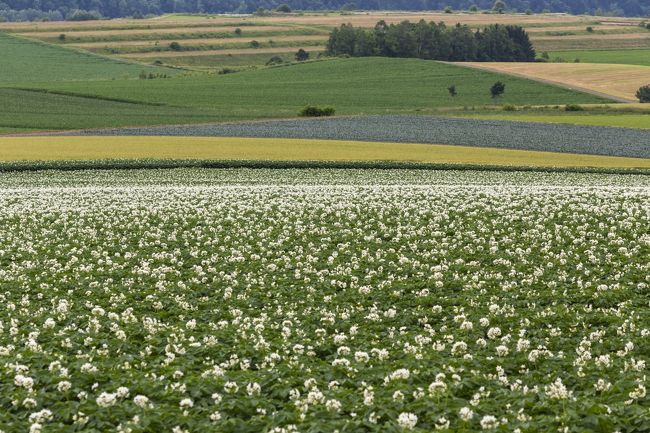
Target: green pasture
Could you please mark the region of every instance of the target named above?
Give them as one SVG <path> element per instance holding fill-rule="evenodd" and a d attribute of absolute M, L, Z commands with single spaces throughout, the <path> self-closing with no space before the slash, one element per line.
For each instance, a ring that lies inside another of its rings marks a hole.
<path fill-rule="evenodd" d="M 551 60 L 561 58 L 569 62 L 579 59 L 581 62 L 588 63 L 623 64 L 650 66 L 650 49 L 627 49 L 619 50 L 580 50 L 552 51 L 548 53 Z"/>
<path fill-rule="evenodd" d="M 157 106 L 100 99 L 3 88 L 0 92 L 2 103 L 0 110 L 0 133 L 26 132 L 32 130 L 81 129 L 133 125 L 152 125 L 190 123 L 201 123 L 228 119 L 227 113 L 212 113 L 208 110 L 200 110 L 184 107 Z"/>
<path fill-rule="evenodd" d="M 132 62 L 120 61 L 83 52 L 7 35 L 0 33 L 0 50 L 1 55 L 0 85 L 10 82 L 81 80 L 104 80 L 137 78 L 142 71 L 172 75 L 179 72 L 174 69 L 140 65 Z"/>
<path fill-rule="evenodd" d="M 515 77 L 435 62 L 414 59 L 359 58 L 311 62 L 296 65 L 261 69 L 225 75 L 199 75 L 166 79 L 142 80 L 119 80 L 36 83 L 14 83 L 14 87 L 53 90 L 87 96 L 83 101 L 62 99 L 55 102 L 60 108 L 43 114 L 40 101 L 33 104 L 23 95 L 13 96 L 21 99 L 9 105 L 15 108 L 9 117 L 23 120 L 23 126 L 32 128 L 34 122 L 54 128 L 83 128 L 91 123 L 95 126 L 201 122 L 223 120 L 294 117 L 305 105 L 334 106 L 338 114 L 433 113 L 440 107 L 467 106 L 485 106 L 497 104 L 528 104 L 545 105 L 575 103 L 605 103 L 605 99 L 595 96 Z M 81 116 L 63 115 L 68 103 L 93 104 L 97 109 L 80 111 Z M 125 100 L 164 105 L 164 107 L 131 105 L 98 100 L 92 102 L 93 97 Z M 491 98 L 489 89 L 497 80 L 506 83 L 505 95 L 496 99 Z M 14 126 L 7 124 L 7 104 L 0 108 L 0 126 Z M 456 85 L 458 96 L 450 97 L 447 87 Z M 40 110 L 39 115 L 33 115 L 35 109 Z M 44 95 L 57 98 L 61 96 Z"/>

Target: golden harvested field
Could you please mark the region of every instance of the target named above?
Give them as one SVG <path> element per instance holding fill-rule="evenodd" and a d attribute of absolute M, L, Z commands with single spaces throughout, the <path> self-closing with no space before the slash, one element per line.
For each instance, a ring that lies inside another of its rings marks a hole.
<path fill-rule="evenodd" d="M 650 67 L 646 66 L 611 64 L 565 63 L 510 63 L 488 62 L 465 62 L 458 65 L 505 73 L 549 83 L 558 84 L 575 89 L 606 95 L 630 102 L 636 102 L 635 93 L 639 87 L 650 83 Z"/>
<path fill-rule="evenodd" d="M 627 168 L 650 168 L 650 159 L 611 157 L 558 153 L 441 145 L 320 140 L 244 138 L 202 137 L 103 137 L 84 136 L 80 137 L 0 137 L 0 161 L 74 160 L 119 159 L 202 159 L 225 160 L 282 160 L 305 161 L 390 161 L 511 166 Z"/>

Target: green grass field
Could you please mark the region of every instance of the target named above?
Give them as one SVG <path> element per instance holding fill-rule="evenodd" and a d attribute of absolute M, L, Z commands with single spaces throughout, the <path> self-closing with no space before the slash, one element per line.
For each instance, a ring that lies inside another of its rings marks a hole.
<path fill-rule="evenodd" d="M 0 85 L 7 82 L 14 82 L 75 80 L 122 79 L 137 78 L 142 71 L 173 75 L 179 72 L 173 69 L 148 66 L 112 59 L 11 36 L 0 33 L 0 52 L 2 53 L 0 79 Z"/>
<path fill-rule="evenodd" d="M 100 137 L 85 136 L 81 137 L 3 137 L 0 153 L 0 161 L 92 160 L 158 159 L 245 160 L 320 161 L 379 161 L 513 166 L 581 168 L 650 168 L 650 159 L 613 157 L 460 146 L 324 140 L 206 137 Z"/>
<path fill-rule="evenodd" d="M 629 64 L 636 65 L 650 66 L 650 49 L 629 49 L 625 50 L 579 50 L 553 51 L 548 53 L 551 59 L 561 58 L 572 63 L 576 58 L 585 63 Z"/>
<path fill-rule="evenodd" d="M 594 126 L 603 126 L 633 128 L 650 129 L 650 114 L 577 114 L 561 112 L 552 114 L 509 113 L 489 114 L 478 114 L 460 115 L 457 117 L 462 117 L 489 120 L 503 120 L 529 122 L 554 123 Z"/>
<path fill-rule="evenodd" d="M 210 122 L 219 119 L 227 118 L 227 113 L 214 114 L 207 110 L 137 104 L 82 97 L 26 91 L 14 89 L 0 89 L 0 98 L 2 102 L 0 122 L 0 133 L 27 132 L 31 130 L 75 129 L 148 124 L 169 124 Z"/>
<path fill-rule="evenodd" d="M 22 126 L 31 127 L 45 125 L 49 128 L 82 128 L 90 126 L 103 126 L 160 124 L 169 122 L 168 116 L 178 116 L 171 123 L 193 123 L 211 121 L 264 118 L 295 117 L 300 109 L 309 104 L 336 107 L 337 114 L 434 113 L 437 108 L 453 106 L 482 106 L 494 104 L 532 104 L 603 103 L 608 101 L 595 96 L 518 78 L 430 61 L 411 59 L 360 58 L 312 62 L 297 65 L 256 70 L 224 75 L 200 75 L 168 79 L 144 80 L 122 80 L 34 83 L 14 83 L 13 87 L 44 88 L 84 95 L 160 104 L 168 107 L 148 107 L 138 115 L 137 108 L 104 101 L 81 102 L 74 99 L 75 104 L 93 104 L 93 109 L 81 109 L 81 117 L 60 114 L 69 111 L 64 100 L 51 103 L 62 108 L 50 112 L 41 108 L 43 103 L 17 94 L 10 113 L 6 105 L 0 109 L 0 127 L 16 126 L 18 120 L 23 119 Z M 490 85 L 500 80 L 506 83 L 506 94 L 497 100 L 492 99 L 489 92 Z M 454 83 L 459 95 L 452 98 L 446 88 Z"/>

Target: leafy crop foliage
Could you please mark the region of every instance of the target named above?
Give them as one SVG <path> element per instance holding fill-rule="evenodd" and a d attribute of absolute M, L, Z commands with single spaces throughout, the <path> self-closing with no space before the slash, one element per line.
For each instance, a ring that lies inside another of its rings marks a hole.
<path fill-rule="evenodd" d="M 491 25 L 475 33 L 468 25 L 458 25 L 448 28 L 444 23 L 426 22 L 422 20 L 417 23 L 406 21 L 396 24 L 387 24 L 383 21 L 378 22 L 374 29 L 356 28 L 350 24 L 344 24 L 331 32 L 327 45 L 328 52 L 332 55 L 404 57 L 452 61 L 535 61 L 535 51 L 525 30 L 519 26 Z"/>
<path fill-rule="evenodd" d="M 508 91 L 499 102 L 518 105 L 533 104 L 604 103 L 606 99 L 524 79 L 417 59 L 359 58 L 305 63 L 287 67 L 275 68 L 209 77 L 196 76 L 170 79 L 144 80 L 121 80 L 63 83 L 49 83 L 41 86 L 56 90 L 91 96 L 116 98 L 169 105 L 165 110 L 187 117 L 203 113 L 203 118 L 189 121 L 180 118 L 170 123 L 199 123 L 210 117 L 213 121 L 270 117 L 293 117 L 307 103 L 318 106 L 335 106 L 338 114 L 420 112 L 433 111 L 435 107 L 494 104 L 487 90 L 495 81 L 500 80 L 507 84 Z M 66 128 L 80 127 L 85 118 L 94 118 L 93 123 L 133 125 L 160 124 L 148 109 L 137 119 L 122 114 L 121 107 L 113 106 L 113 117 L 109 119 L 89 111 L 83 117 L 69 116 L 63 122 L 56 111 L 44 112 L 26 100 L 15 100 L 11 116 L 27 128 L 33 122 Z M 7 106 L 0 106 L 0 126 L 8 126 Z M 459 94 L 452 101 L 446 88 L 454 83 Z M 41 113 L 37 117 L 34 113 L 34 109 Z M 151 114 L 151 120 L 144 119 Z"/>
<path fill-rule="evenodd" d="M 650 318 L 647 314 L 650 185 L 646 176 L 371 170 L 186 170 L 7 173 L 0 175 L 0 224 L 4 331 L 0 335 L 2 409 L 0 423 L 5 431 L 52 431 L 89 430 L 261 432 L 360 431 L 378 432 L 485 431 L 643 431 L 648 422 L 647 370 Z"/>

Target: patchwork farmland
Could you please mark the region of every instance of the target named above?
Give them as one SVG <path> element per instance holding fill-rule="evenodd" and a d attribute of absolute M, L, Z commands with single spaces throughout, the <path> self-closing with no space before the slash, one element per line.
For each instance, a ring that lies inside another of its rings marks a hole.
<path fill-rule="evenodd" d="M 306 48 L 316 56 L 323 51 L 330 30 L 346 22 L 361 27 L 372 27 L 381 20 L 394 24 L 407 19 L 413 21 L 423 19 L 427 21 L 444 22 L 451 26 L 460 23 L 476 28 L 495 23 L 522 25 L 529 33 L 538 52 L 592 48 L 650 48 L 650 31 L 638 26 L 643 20 L 599 17 L 575 17 L 564 15 L 500 15 L 421 13 L 372 13 L 294 15 L 265 17 L 186 16 L 173 15 L 144 20 L 116 20 L 109 22 L 74 23 L 10 24 L 0 25 L 0 29 L 11 34 L 101 54 L 151 63 L 157 61 L 168 65 L 198 67 L 250 66 L 262 65 L 275 55 L 286 61 L 291 61 L 297 48 Z"/>
<path fill-rule="evenodd" d="M 646 18 L 498 12 L 499 1 L 492 12 L 273 12 L 237 16 L 177 14 L 153 17 L 92 20 L 97 11 L 72 11 L 76 21 L 0 22 L 0 303 L 0 433 L 139 432 L 299 433 L 318 432 L 421 433 L 647 432 L 649 416 L 650 285 L 650 65 L 645 59 L 650 31 Z M 326 50 L 325 43 L 336 28 L 349 51 Z M 396 25 L 381 26 L 366 38 L 379 19 Z M 448 25 L 402 23 L 422 19 Z"/>

